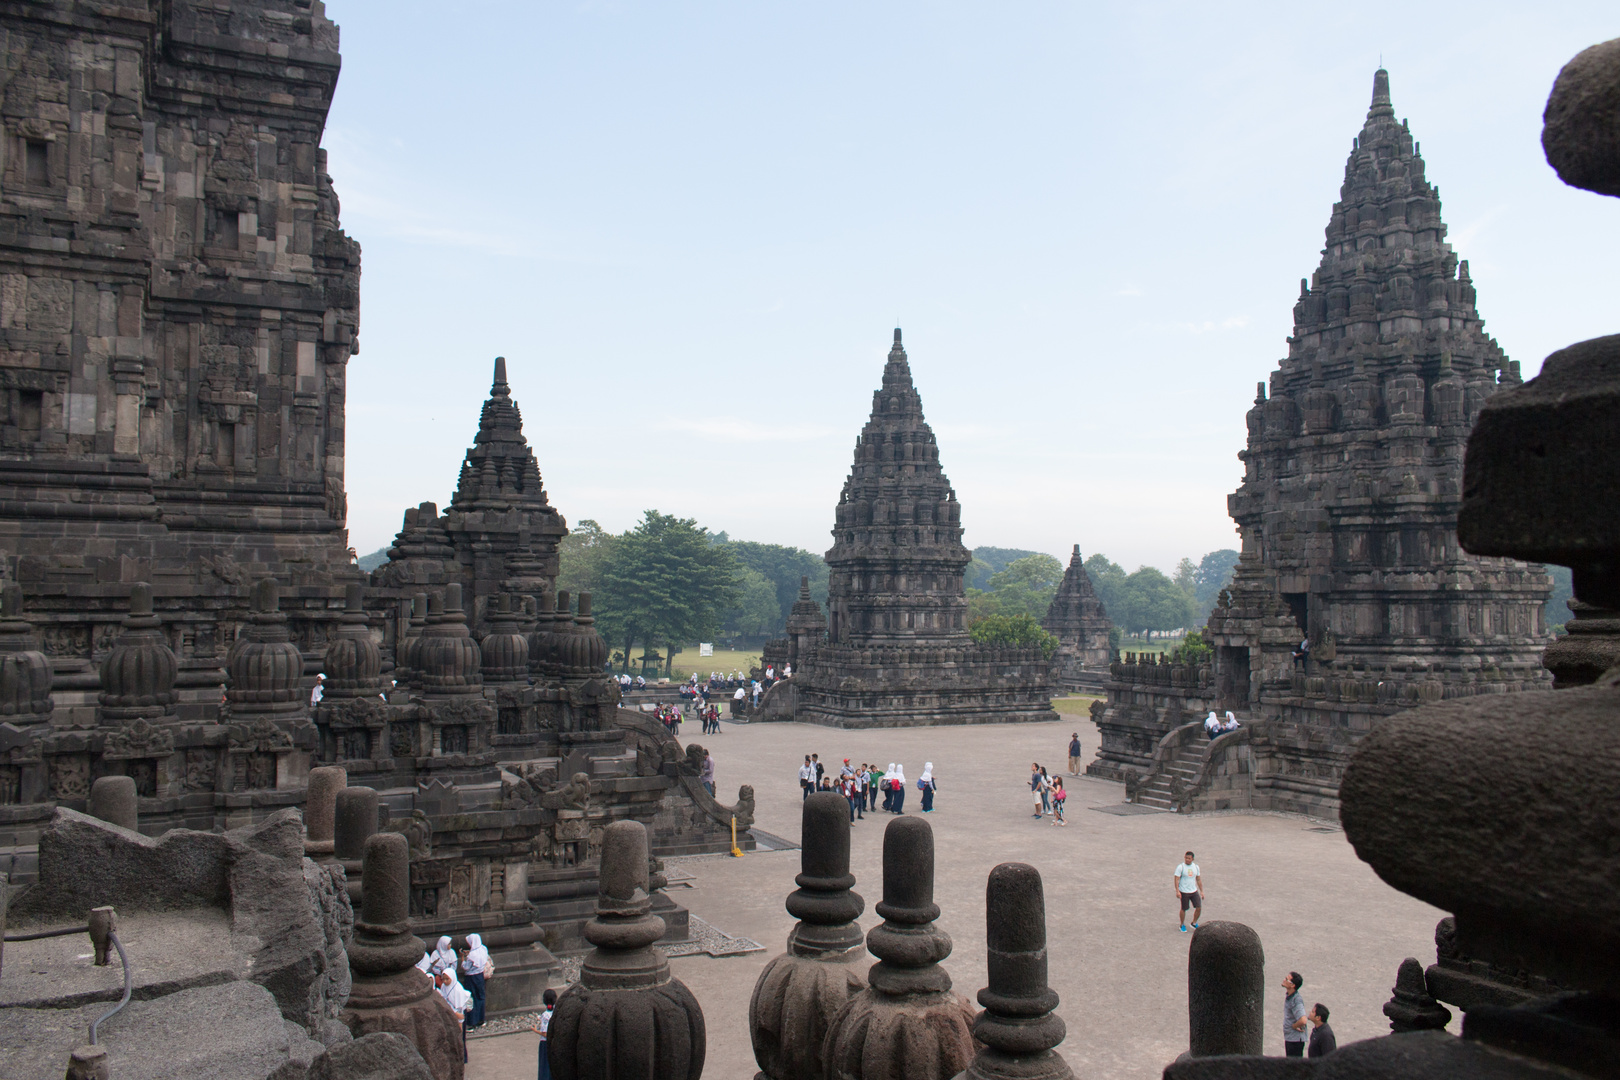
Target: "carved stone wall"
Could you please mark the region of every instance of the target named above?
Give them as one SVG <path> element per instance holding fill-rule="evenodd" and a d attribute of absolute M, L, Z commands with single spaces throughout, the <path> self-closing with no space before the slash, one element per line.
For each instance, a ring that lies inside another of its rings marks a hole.
<path fill-rule="evenodd" d="M 318 1 L 260 0 L 223 7 L 186 1 L 135 0 L 120 6 L 73 2 L 9 6 L 0 19 L 0 344 L 0 574 L 24 585 L 54 667 L 65 718 L 87 719 L 97 687 L 95 670 L 115 635 L 130 581 L 150 581 L 179 659 L 182 709 L 200 715 L 218 701 L 220 656 L 242 623 L 250 581 L 272 575 L 287 585 L 293 639 L 310 659 L 324 648 L 327 602 L 348 572 L 343 474 L 345 366 L 357 346 L 360 247 L 343 233 L 320 139 L 339 71 L 338 32 Z"/>

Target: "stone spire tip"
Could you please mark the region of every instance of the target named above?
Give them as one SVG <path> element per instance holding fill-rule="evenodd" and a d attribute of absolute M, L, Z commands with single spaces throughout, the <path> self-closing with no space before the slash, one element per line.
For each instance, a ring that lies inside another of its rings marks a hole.
<path fill-rule="evenodd" d="M 1375 73 L 1372 100 L 1368 115 L 1369 119 L 1381 116 L 1394 117 L 1394 111 L 1391 103 L 1388 71 L 1381 66 Z"/>
<path fill-rule="evenodd" d="M 507 377 L 506 362 L 504 356 L 497 356 L 494 361 L 494 370 L 492 384 L 492 395 L 507 389 Z"/>

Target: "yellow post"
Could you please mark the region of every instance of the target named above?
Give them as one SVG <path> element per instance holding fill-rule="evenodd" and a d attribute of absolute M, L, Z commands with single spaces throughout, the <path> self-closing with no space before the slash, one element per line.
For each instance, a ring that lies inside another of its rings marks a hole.
<path fill-rule="evenodd" d="M 730 854 L 735 857 L 743 857 L 744 853 L 737 845 L 736 832 L 737 832 L 735 815 L 730 818 L 731 842 L 731 850 Z"/>

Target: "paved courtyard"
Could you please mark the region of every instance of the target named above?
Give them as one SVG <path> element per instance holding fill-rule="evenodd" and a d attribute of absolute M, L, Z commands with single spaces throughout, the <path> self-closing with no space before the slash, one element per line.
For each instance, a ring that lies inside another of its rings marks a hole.
<path fill-rule="evenodd" d="M 909 781 L 905 812 L 921 813 L 914 780 L 931 760 L 940 789 L 934 813 L 927 815 L 936 839 L 935 900 L 956 947 L 944 964 L 959 991 L 971 999 L 986 981 L 984 887 L 989 870 L 1003 860 L 1029 862 L 1044 876 L 1051 978 L 1069 1033 L 1060 1050 L 1078 1075 L 1095 1078 L 1153 1078 L 1187 1046 L 1186 953 L 1191 934 L 1178 933 L 1172 871 L 1185 849 L 1194 849 L 1206 883 L 1206 919 L 1240 920 L 1258 931 L 1266 953 L 1266 1052 L 1281 1055 L 1281 977 L 1292 969 L 1304 975 L 1303 997 L 1329 1005 L 1340 1044 L 1389 1032 L 1381 1011 L 1403 956 L 1433 961 L 1433 926 L 1444 913 L 1385 886 L 1356 856 L 1338 827 L 1291 817 L 1249 814 L 1116 816 L 1093 809 L 1123 803 L 1122 784 L 1064 776 L 1071 791 L 1066 829 L 1033 819 L 1026 783 L 1031 760 L 1065 774 L 1069 733 L 1078 729 L 1089 761 L 1098 739 L 1088 719 L 1057 724 L 845 731 L 798 724 L 728 725 L 710 739 L 722 801 L 732 801 L 740 783 L 755 785 L 758 827 L 797 843 L 802 805 L 795 772 L 807 752 L 835 769 L 843 760 L 902 761 Z M 793 921 L 782 907 L 800 863 L 797 850 L 673 860 L 695 879 L 692 888 L 671 888 L 671 897 L 726 933 L 758 940 L 768 951 L 721 959 L 704 956 L 674 958 L 671 966 L 704 1006 L 708 1035 L 707 1078 L 748 1080 L 756 1071 L 747 1030 L 747 1001 L 767 959 L 780 952 Z M 537 1037 L 526 1033 L 471 1041 L 468 1080 L 533 1076 Z M 881 842 L 888 815 L 879 810 L 853 827 L 852 862 L 867 907 L 860 924 L 870 930 L 881 891 Z"/>

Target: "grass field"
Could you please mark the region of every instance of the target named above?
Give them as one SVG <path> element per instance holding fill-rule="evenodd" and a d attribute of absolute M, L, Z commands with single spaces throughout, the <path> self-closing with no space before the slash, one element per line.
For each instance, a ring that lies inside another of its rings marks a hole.
<path fill-rule="evenodd" d="M 1089 716 L 1091 703 L 1101 698 L 1083 695 L 1068 696 L 1052 699 L 1052 707 L 1061 715 L 1068 715 Z"/>
<path fill-rule="evenodd" d="M 676 680 L 683 681 L 693 673 L 706 677 L 710 671 L 726 672 L 739 671 L 746 675 L 750 667 L 758 665 L 762 656 L 759 651 L 728 650 L 716 647 L 712 657 L 700 657 L 698 644 L 691 644 L 675 655 L 674 667 Z"/>

